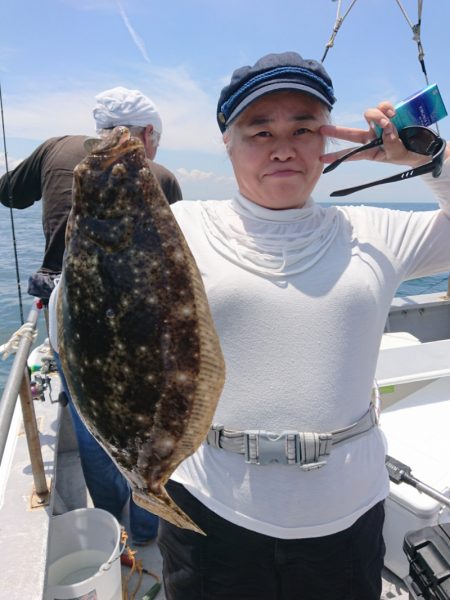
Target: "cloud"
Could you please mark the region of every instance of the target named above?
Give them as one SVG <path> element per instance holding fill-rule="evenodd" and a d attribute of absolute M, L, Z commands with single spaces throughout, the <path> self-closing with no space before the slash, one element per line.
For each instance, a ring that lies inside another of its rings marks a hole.
<path fill-rule="evenodd" d="M 163 68 L 156 66 L 147 65 L 139 68 L 139 73 L 130 72 L 128 81 L 118 81 L 116 76 L 103 73 L 89 73 L 83 81 L 70 79 L 58 82 L 58 89 L 53 88 L 50 84 L 29 85 L 18 94 L 10 94 L 5 100 L 5 115 L 7 126 L 7 136 L 41 141 L 49 137 L 68 134 L 94 134 L 95 128 L 92 116 L 95 96 L 101 91 L 117 85 L 140 89 L 144 93 L 149 95 L 156 104 L 163 120 L 163 133 L 161 145 L 164 150 L 200 152 L 218 154 L 224 153 L 220 132 L 215 121 L 216 93 L 204 90 L 200 82 L 196 81 L 185 67 Z"/>
<path fill-rule="evenodd" d="M 236 188 L 236 182 L 234 176 L 220 174 L 210 171 L 204 171 L 197 169 L 188 170 L 182 166 L 174 171 L 182 189 L 183 197 L 185 200 L 194 199 L 201 200 L 214 198 L 219 199 L 229 198 L 234 195 Z"/>
<path fill-rule="evenodd" d="M 176 169 L 176 175 L 180 182 L 210 182 L 219 183 L 223 182 L 227 183 L 231 183 L 235 182 L 234 177 L 225 175 L 219 175 L 213 172 L 209 171 L 203 171 L 196 169 L 188 170 L 183 167 Z"/>
<path fill-rule="evenodd" d="M 216 97 L 202 88 L 201 84 L 194 79 L 185 67 L 180 66 L 175 68 L 161 68 L 153 70 L 151 97 L 156 103 L 160 111 L 163 122 L 163 138 L 162 142 L 165 148 L 173 150 L 192 150 L 217 153 L 223 153 L 223 145 L 220 132 L 215 120 L 216 102 Z"/>
<path fill-rule="evenodd" d="M 200 181 L 211 180 L 214 176 L 214 172 L 207 172 L 196 169 L 188 170 L 182 167 L 177 169 L 176 173 L 178 177 L 182 181 L 190 180 L 193 181 Z"/>
<path fill-rule="evenodd" d="M 125 11 L 122 3 L 120 0 L 116 0 L 116 4 L 119 11 L 121 17 L 134 43 L 138 49 L 142 56 L 146 62 L 150 63 L 150 62 L 144 42 L 134 29 Z"/>
<path fill-rule="evenodd" d="M 8 167 L 9 171 L 11 171 L 24 159 L 20 158 L 16 158 L 8 156 L 7 163 L 8 161 Z M 6 172 L 6 166 L 5 155 L 4 153 L 0 153 L 0 175 Z"/>
<path fill-rule="evenodd" d="M 11 137 L 41 140 L 54 136 L 69 134 L 91 134 L 95 131 L 92 116 L 92 110 L 94 95 L 99 91 L 81 91 L 77 89 L 70 90 L 66 88 L 65 91 L 42 90 L 35 90 L 23 91 L 20 96 L 10 95 L 5 103 L 5 115 L 7 127 L 7 136 Z"/>

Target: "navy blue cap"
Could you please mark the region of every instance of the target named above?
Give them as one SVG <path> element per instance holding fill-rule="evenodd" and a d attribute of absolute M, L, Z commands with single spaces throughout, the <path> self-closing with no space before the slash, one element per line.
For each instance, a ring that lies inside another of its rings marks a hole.
<path fill-rule="evenodd" d="M 252 66 L 244 66 L 234 71 L 229 85 L 223 88 L 218 102 L 217 113 L 217 121 L 222 132 L 246 108 L 257 99 L 264 95 L 278 91 L 288 90 L 305 92 L 317 98 L 331 109 L 336 100 L 333 89 L 331 79 L 321 63 L 310 59 L 304 59 L 298 54 L 294 52 L 287 52 L 279 54 L 269 54 L 261 58 Z"/>

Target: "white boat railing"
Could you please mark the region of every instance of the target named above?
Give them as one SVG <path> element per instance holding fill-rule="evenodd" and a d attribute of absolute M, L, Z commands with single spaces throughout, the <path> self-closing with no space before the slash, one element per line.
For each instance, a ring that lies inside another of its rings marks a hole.
<path fill-rule="evenodd" d="M 27 334 L 21 336 L 13 363 L 0 402 L 0 464 L 2 460 L 18 397 L 20 397 L 24 427 L 29 452 L 35 487 L 34 492 L 37 497 L 37 502 L 43 505 L 47 502 L 49 494 L 44 468 L 37 424 L 30 385 L 30 379 L 27 365 L 27 361 L 33 341 L 33 333 L 36 329 L 39 312 L 37 308 L 33 306 L 25 323 Z"/>

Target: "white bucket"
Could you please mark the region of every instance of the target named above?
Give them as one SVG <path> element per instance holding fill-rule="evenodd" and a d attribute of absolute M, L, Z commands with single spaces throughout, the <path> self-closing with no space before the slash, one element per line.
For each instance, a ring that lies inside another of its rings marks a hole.
<path fill-rule="evenodd" d="M 121 600 L 121 590 L 120 542 L 121 536 L 121 528 L 116 518 L 106 511 L 94 508 L 82 508 L 53 517 L 51 521 L 49 539 L 47 579 L 45 600 Z"/>

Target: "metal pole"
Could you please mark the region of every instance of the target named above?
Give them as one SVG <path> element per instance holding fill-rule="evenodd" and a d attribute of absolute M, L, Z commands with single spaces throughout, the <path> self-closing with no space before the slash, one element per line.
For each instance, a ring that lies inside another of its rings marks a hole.
<path fill-rule="evenodd" d="M 414 486 L 418 490 L 433 498 L 448 508 L 450 508 L 450 499 L 431 487 L 426 484 L 421 482 L 422 481 L 417 481 Z"/>
<path fill-rule="evenodd" d="M 48 499 L 49 492 L 46 480 L 38 429 L 30 385 L 28 370 L 24 369 L 23 375 L 19 393 L 20 397 L 23 417 L 23 422 L 26 435 L 35 488 L 35 492 L 39 498 L 39 504 L 45 503 Z"/>
<path fill-rule="evenodd" d="M 10 371 L 0 403 L 0 463 L 2 459 L 17 399 L 19 395 L 19 391 L 22 383 L 23 375 L 32 343 L 31 336 L 23 336 L 20 341 L 16 355 Z M 38 313 L 37 309 L 33 307 L 28 316 L 27 323 L 30 323 L 34 330 L 36 327 Z"/>

